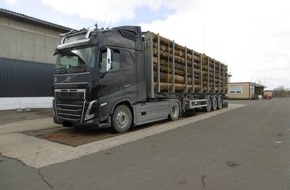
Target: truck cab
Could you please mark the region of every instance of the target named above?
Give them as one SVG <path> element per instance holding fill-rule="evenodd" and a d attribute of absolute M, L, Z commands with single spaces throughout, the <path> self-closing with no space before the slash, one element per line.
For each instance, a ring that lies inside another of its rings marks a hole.
<path fill-rule="evenodd" d="M 64 35 L 59 46 L 56 48 L 54 56 L 57 56 L 56 69 L 53 88 L 54 98 L 53 102 L 54 122 L 65 126 L 80 125 L 93 125 L 99 127 L 111 127 L 111 115 L 118 104 L 127 105 L 125 111 L 133 113 L 132 106 L 135 102 L 142 101 L 146 99 L 144 72 L 139 72 L 144 70 L 144 59 L 142 35 L 140 27 L 126 26 L 104 30 L 96 28 L 92 30 L 85 29 L 78 31 L 72 31 Z M 131 124 L 132 118 L 125 118 L 122 110 L 118 122 L 126 122 Z"/>

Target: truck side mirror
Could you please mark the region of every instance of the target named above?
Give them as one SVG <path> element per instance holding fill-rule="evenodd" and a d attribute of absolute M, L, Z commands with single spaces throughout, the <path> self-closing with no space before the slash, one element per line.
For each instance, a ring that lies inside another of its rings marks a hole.
<path fill-rule="evenodd" d="M 112 56 L 111 58 L 112 53 L 110 52 L 112 52 L 110 48 L 107 48 L 107 52 L 106 67 L 106 71 L 109 71 L 111 68 L 112 67 L 111 60 Z"/>

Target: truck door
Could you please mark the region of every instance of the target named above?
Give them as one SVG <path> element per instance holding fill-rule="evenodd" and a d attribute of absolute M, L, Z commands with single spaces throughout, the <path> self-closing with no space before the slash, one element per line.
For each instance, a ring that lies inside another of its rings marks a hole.
<path fill-rule="evenodd" d="M 121 59 L 122 67 L 124 78 L 124 85 L 123 83 L 124 89 L 124 97 L 129 99 L 133 102 L 136 102 L 137 100 L 137 93 L 138 75 L 135 57 L 135 51 L 124 50 L 122 51 L 121 52 Z"/>
<path fill-rule="evenodd" d="M 109 116 L 111 108 L 115 102 L 123 97 L 123 90 L 124 78 L 123 73 L 121 68 L 120 57 L 120 50 L 106 48 L 106 49 L 101 50 L 101 52 L 99 64 L 99 83 L 98 87 L 99 107 L 99 115 L 100 121 L 103 121 Z M 108 60 L 111 63 L 109 64 L 108 65 Z M 109 57 L 108 54 L 112 54 Z"/>

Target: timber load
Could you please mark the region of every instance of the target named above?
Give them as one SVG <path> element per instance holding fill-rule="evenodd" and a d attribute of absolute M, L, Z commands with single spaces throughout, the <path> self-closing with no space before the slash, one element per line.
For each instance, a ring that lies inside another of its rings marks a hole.
<path fill-rule="evenodd" d="M 227 92 L 228 80 L 228 66 L 202 53 L 197 52 L 184 46 L 182 46 L 170 40 L 152 32 L 146 32 L 151 36 L 150 39 L 145 40 L 145 50 L 151 50 L 153 67 L 154 91 L 156 93 L 181 93 L 204 94 L 224 94 Z"/>

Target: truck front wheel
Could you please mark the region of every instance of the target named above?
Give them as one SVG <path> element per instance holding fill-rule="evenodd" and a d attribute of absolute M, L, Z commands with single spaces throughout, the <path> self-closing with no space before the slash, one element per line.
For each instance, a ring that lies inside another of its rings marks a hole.
<path fill-rule="evenodd" d="M 113 113 L 112 120 L 112 127 L 114 131 L 119 133 L 126 132 L 130 127 L 132 123 L 132 114 L 129 108 L 125 105 L 120 105 L 116 107 Z"/>
<path fill-rule="evenodd" d="M 169 120 L 173 121 L 178 119 L 180 110 L 179 104 L 175 101 L 170 105 L 170 107 Z"/>

